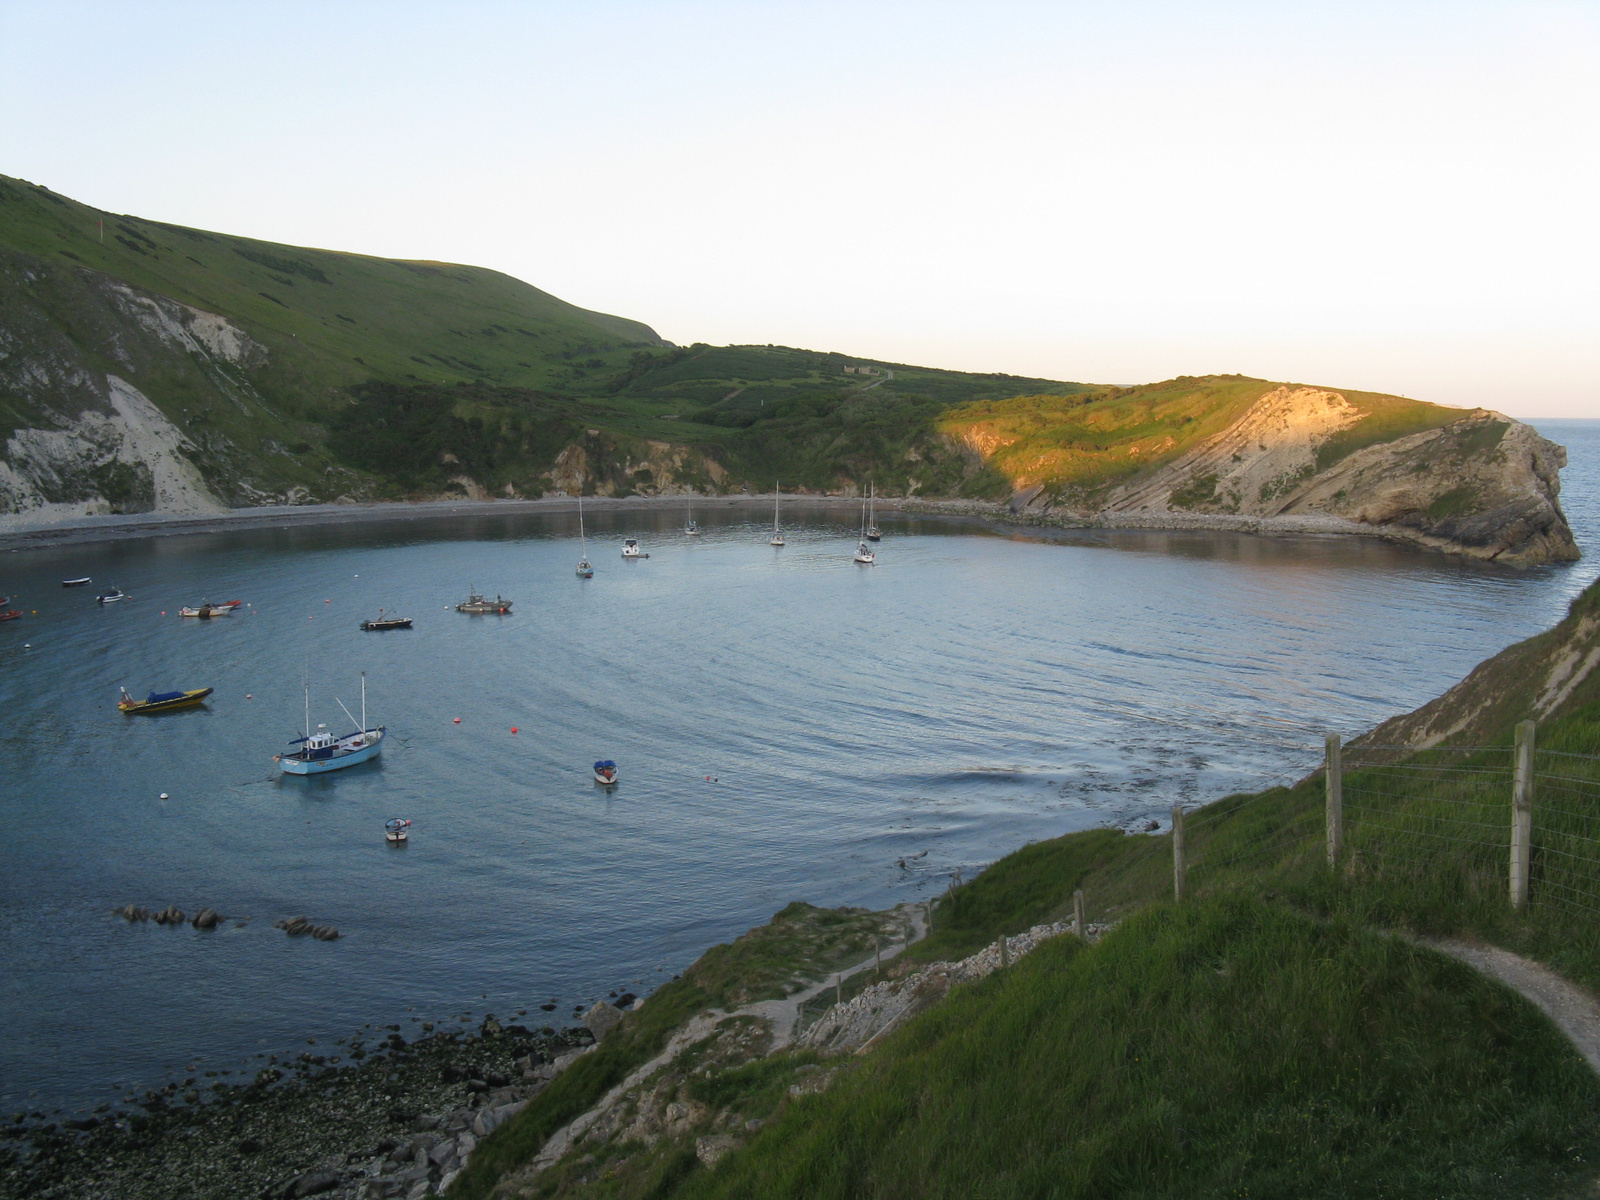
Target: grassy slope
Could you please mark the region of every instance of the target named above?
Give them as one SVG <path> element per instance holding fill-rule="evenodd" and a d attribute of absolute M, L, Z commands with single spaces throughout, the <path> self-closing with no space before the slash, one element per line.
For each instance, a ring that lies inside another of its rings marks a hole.
<path fill-rule="evenodd" d="M 676 1194 L 691 1197 L 1062 1197 L 1543 1195 L 1600 1151 L 1600 1085 L 1558 1033 L 1517 998 L 1448 959 L 1343 923 L 1318 922 L 1259 901 L 1232 897 L 1146 910 L 1090 949 L 1068 939 L 1050 943 L 1009 971 L 962 990 L 901 1032 L 820 1096 L 797 1103 L 717 1172 L 693 1174 Z"/>
<path fill-rule="evenodd" d="M 1016 488 L 1040 486 L 1065 498 L 1090 500 L 1115 485 L 1176 459 L 1195 445 L 1232 425 L 1256 400 L 1281 384 L 1238 376 L 1183 377 L 1140 387 L 1101 389 L 1072 396 L 1020 396 L 954 407 L 940 418 L 939 427 L 944 433 L 993 448 L 991 462 Z M 1357 449 L 1449 423 L 1464 415 L 1462 410 L 1373 393 L 1342 391 L 1341 395 L 1363 412 L 1362 420 L 1327 443 L 1318 459 L 1324 469 Z"/>
<path fill-rule="evenodd" d="M 394 495 L 437 489 L 463 470 L 443 471 L 443 456 L 470 442 L 484 473 L 475 477 L 494 490 L 507 481 L 530 493 L 554 456 L 546 444 L 580 424 L 617 437 L 691 444 L 723 461 L 738 482 L 764 488 L 775 478 L 822 490 L 874 478 L 882 491 L 983 494 L 1004 489 L 1004 481 L 947 447 L 934 425 L 949 406 L 1028 392 L 1074 394 L 1085 385 L 1001 375 L 980 375 L 871 362 L 894 377 L 845 374 L 846 356 L 768 346 L 668 348 L 643 324 L 580 309 L 503 274 L 470 266 L 393 260 L 268 243 L 103 212 L 23 181 L 0 176 L 0 247 L 61 267 L 85 266 L 235 321 L 269 349 L 269 364 L 251 378 L 272 414 L 222 415 L 219 432 L 251 450 L 263 434 L 318 451 L 328 424 L 343 414 L 348 388 L 369 381 L 419 389 L 420 400 L 398 399 L 393 414 L 368 409 L 364 416 L 413 426 L 417 405 L 433 410 L 422 424 L 429 469 L 383 473 Z M 210 400 L 179 376 L 148 389 L 175 421 Z M 372 471 L 376 464 L 347 454 L 347 435 L 331 445 L 346 466 Z M 71 329 L 75 298 L 60 288 L 61 329 Z M 294 478 L 316 479 L 320 466 L 308 463 Z"/>
<path fill-rule="evenodd" d="M 797 901 L 732 943 L 707 950 L 684 975 L 659 988 L 637 1010 L 630 1012 L 596 1049 L 578 1060 L 529 1103 L 526 1109 L 474 1152 L 470 1167 L 451 1189 L 452 1197 L 488 1197 L 498 1179 L 532 1158 L 550 1135 L 596 1104 L 609 1090 L 662 1050 L 673 1030 L 699 1010 L 723 1008 L 786 994 L 797 970 L 814 978 L 861 958 L 874 935 L 887 930 L 880 915 L 857 909 L 820 909 Z"/>
<path fill-rule="evenodd" d="M 997 374 L 960 373 L 778 346 L 694 346 L 665 351 L 638 352 L 629 368 L 601 387 L 591 402 L 605 405 L 610 427 L 645 436 L 695 444 L 713 453 L 737 478 L 763 490 L 780 481 L 788 487 L 827 490 L 872 480 L 882 494 L 991 494 L 1005 491 L 1005 481 L 950 446 L 937 430 L 938 418 L 952 406 L 1029 391 L 1068 395 L 1086 390 L 1086 385 Z M 880 372 L 873 376 L 846 373 L 846 366 L 873 366 Z"/>
<path fill-rule="evenodd" d="M 228 316 L 270 347 L 279 363 L 264 380 L 264 390 L 297 386 L 320 396 L 365 378 L 417 378 L 435 382 L 479 379 L 539 388 L 566 380 L 590 358 L 609 366 L 626 361 L 630 347 L 661 344 L 647 325 L 578 308 L 503 274 L 471 266 L 394 260 L 269 243 L 102 212 L 22 181 L 0 176 L 0 244 L 54 261 L 80 264 L 194 306 Z M 104 221 L 104 242 L 99 241 L 98 221 Z"/>

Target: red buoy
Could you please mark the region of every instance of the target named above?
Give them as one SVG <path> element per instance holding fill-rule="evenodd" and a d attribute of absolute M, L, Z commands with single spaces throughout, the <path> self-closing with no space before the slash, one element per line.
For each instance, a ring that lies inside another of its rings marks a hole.
<path fill-rule="evenodd" d="M 512 726 L 510 732 L 514 734 L 518 733 L 518 727 Z"/>
<path fill-rule="evenodd" d="M 454 718 L 454 723 L 459 724 L 461 723 L 461 718 L 457 717 L 458 718 Z"/>

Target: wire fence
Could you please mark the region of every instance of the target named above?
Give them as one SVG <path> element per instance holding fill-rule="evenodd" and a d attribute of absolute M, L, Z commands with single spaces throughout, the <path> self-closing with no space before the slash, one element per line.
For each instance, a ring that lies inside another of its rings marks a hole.
<path fill-rule="evenodd" d="M 1174 808 L 1172 828 L 1133 853 L 1125 866 L 1138 866 L 1147 883 L 1155 879 L 1149 859 L 1166 858 L 1175 895 L 1277 870 L 1324 865 L 1337 869 L 1344 878 L 1415 888 L 1454 902 L 1468 896 L 1524 908 L 1556 910 L 1585 918 L 1600 914 L 1600 753 L 1536 748 L 1534 724 L 1525 721 L 1512 746 L 1407 747 L 1356 743 L 1347 747 L 1330 737 L 1322 765 L 1271 781 L 1276 803 L 1261 803 L 1258 797 L 1233 797 L 1186 811 Z"/>

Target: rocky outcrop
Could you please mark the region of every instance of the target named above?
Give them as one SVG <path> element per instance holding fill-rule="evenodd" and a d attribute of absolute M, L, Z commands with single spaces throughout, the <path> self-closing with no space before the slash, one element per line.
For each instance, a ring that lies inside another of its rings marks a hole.
<path fill-rule="evenodd" d="M 621 437 L 590 428 L 581 439 L 568 444 L 559 454 L 546 479 L 549 490 L 574 495 L 626 496 L 631 494 L 664 495 L 720 492 L 728 481 L 728 473 L 714 457 L 696 448 L 653 440 Z"/>
<path fill-rule="evenodd" d="M 1013 511 L 1103 526 L 1226 529 L 1260 532 L 1360 533 L 1409 542 L 1452 553 L 1521 566 L 1577 559 L 1580 554 L 1559 503 L 1559 471 L 1566 463 L 1565 450 L 1522 423 L 1488 410 L 1471 410 L 1444 426 L 1367 444 L 1356 434 L 1365 414 L 1339 392 L 1283 384 L 1265 394 L 1225 430 L 1195 444 L 1179 456 L 1101 492 L 1062 495 L 1036 484 L 1014 497 Z M 1133 445 L 1129 451 L 1157 455 L 1171 447 Z"/>

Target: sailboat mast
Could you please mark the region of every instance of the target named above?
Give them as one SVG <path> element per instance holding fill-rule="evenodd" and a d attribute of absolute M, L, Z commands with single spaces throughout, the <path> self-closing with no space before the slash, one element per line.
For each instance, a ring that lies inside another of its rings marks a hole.
<path fill-rule="evenodd" d="M 779 504 L 781 496 L 781 481 L 775 481 L 774 522 L 774 532 L 776 533 L 779 528 Z"/>
<path fill-rule="evenodd" d="M 305 697 L 305 722 L 304 731 L 308 739 L 310 735 L 309 714 L 309 683 L 307 678 L 304 685 Z"/>
<path fill-rule="evenodd" d="M 365 672 L 361 671 L 362 714 L 361 726 L 364 735 L 367 728 L 366 698 Z"/>

